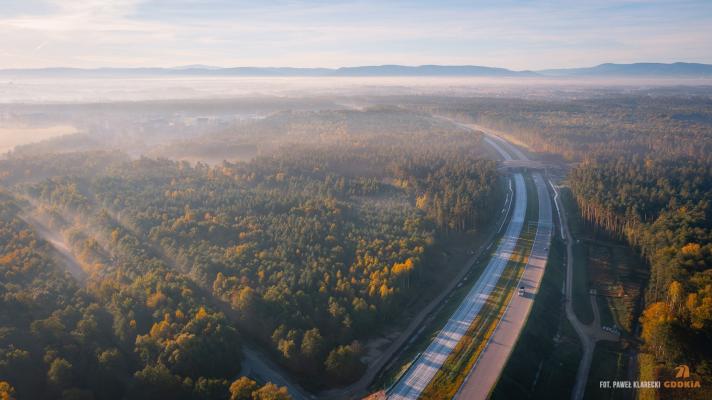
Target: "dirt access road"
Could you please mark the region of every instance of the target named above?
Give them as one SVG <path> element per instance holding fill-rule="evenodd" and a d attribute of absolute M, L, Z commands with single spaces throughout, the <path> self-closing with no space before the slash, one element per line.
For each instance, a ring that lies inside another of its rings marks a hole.
<path fill-rule="evenodd" d="M 570 232 L 566 215 L 566 211 L 562 204 L 558 188 L 550 180 L 550 184 L 555 192 L 555 202 L 562 230 L 562 238 L 566 243 L 566 274 L 565 297 L 565 309 L 567 317 L 580 339 L 582 344 L 583 354 L 579 365 L 571 399 L 576 400 L 583 399 L 595 347 L 597 340 L 619 341 L 619 336 L 602 330 L 600 324 L 600 315 L 595 295 L 591 295 L 590 299 L 594 315 L 594 321 L 589 325 L 581 323 L 573 311 L 573 270 L 574 266 L 573 249 L 574 239 Z"/>

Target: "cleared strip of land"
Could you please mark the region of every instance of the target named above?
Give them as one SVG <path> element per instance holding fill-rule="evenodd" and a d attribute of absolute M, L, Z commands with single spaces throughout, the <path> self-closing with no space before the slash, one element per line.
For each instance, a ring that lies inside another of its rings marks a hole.
<path fill-rule="evenodd" d="M 518 283 L 527 263 L 536 232 L 532 228 L 537 219 L 536 203 L 530 200 L 536 197 L 533 182 L 528 178 L 527 183 L 527 196 L 529 200 L 526 213 L 525 224 L 512 255 L 503 272 L 495 288 L 468 331 L 431 382 L 422 394 L 422 398 L 431 399 L 442 399 L 454 397 L 471 369 L 476 363 L 482 351 L 486 349 L 488 340 L 496 329 L 516 289 Z"/>
<path fill-rule="evenodd" d="M 533 177 L 537 192 L 539 203 L 539 210 L 536 234 L 532 245 L 530 254 L 519 285 L 525 287 L 525 295 L 512 297 L 494 332 L 489 338 L 485 347 L 456 398 L 463 399 L 486 399 L 498 380 L 505 365 L 514 348 L 531 310 L 545 270 L 553 228 L 552 209 L 549 194 L 544 180 L 540 174 L 535 173 Z"/>
<path fill-rule="evenodd" d="M 69 246 L 60 234 L 52 231 L 39 220 L 28 215 L 20 217 L 34 229 L 40 237 L 47 241 L 56 252 L 61 264 L 65 266 L 68 273 L 78 281 L 83 283 L 87 279 L 88 273 L 82 268 L 81 264 L 73 254 Z"/>
<path fill-rule="evenodd" d="M 484 271 L 445 326 L 388 394 L 389 399 L 417 399 L 421 397 L 435 397 L 449 398 L 460 387 L 457 397 L 465 399 L 486 398 L 496 383 L 513 349 L 529 315 L 546 266 L 553 227 L 551 202 L 547 187 L 541 174 L 534 173 L 534 185 L 538 207 L 534 234 L 521 235 L 525 220 L 527 199 L 523 176 L 518 173 L 515 177 L 515 203 L 513 216 L 502 239 Z M 521 151 L 497 136 L 489 135 L 484 139 L 506 160 L 528 160 Z M 519 285 L 525 286 L 525 296 L 513 296 Z"/>

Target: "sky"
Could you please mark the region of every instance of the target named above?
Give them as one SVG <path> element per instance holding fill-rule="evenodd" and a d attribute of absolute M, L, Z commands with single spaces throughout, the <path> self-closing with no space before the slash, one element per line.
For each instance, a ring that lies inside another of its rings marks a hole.
<path fill-rule="evenodd" d="M 712 62 L 712 0 L 555 0 L 551 1 L 477 0 L 364 1 L 288 0 L 283 1 L 203 0 L 0 0 L 0 68 L 84 67 L 166 67 L 186 65 L 328 67 L 393 64 L 414 65 L 428 64 L 497 66 L 518 70 L 591 66 L 606 62 Z"/>

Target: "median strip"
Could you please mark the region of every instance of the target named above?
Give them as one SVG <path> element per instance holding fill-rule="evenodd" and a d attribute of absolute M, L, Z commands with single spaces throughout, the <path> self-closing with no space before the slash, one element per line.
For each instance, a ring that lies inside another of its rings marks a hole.
<path fill-rule="evenodd" d="M 451 398 L 455 395 L 487 344 L 515 291 L 520 278 L 528 261 L 536 231 L 527 228 L 531 222 L 537 223 L 538 215 L 537 207 L 528 207 L 525 221 L 525 225 L 509 260 L 495 287 L 488 297 L 479 313 L 473 321 L 467 331 L 422 393 L 420 398 L 429 399 Z M 536 192 L 532 192 L 531 182 L 527 182 L 528 198 L 536 198 Z"/>

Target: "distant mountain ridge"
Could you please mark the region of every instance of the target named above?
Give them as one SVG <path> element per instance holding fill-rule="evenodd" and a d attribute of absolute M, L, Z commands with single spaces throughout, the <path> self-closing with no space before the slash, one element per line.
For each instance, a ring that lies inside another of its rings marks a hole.
<path fill-rule="evenodd" d="M 415 66 L 393 65 L 364 66 L 331 68 L 263 67 L 218 67 L 203 65 L 191 65 L 168 68 L 95 68 L 91 69 L 75 68 L 0 69 L 0 76 L 35 77 L 101 77 L 186 76 L 227 77 L 231 76 L 298 77 L 419 77 L 562 77 L 686 77 L 712 77 L 712 65 L 706 64 L 677 62 L 668 64 L 663 63 L 601 64 L 593 67 L 553 69 L 534 71 L 517 71 L 504 68 L 469 65 L 425 65 Z"/>
<path fill-rule="evenodd" d="M 538 74 L 545 76 L 687 76 L 691 77 L 700 76 L 712 77 L 712 65 L 707 64 L 678 62 L 676 63 L 643 63 L 623 64 L 605 63 L 594 67 L 582 68 L 553 69 L 537 71 Z"/>

